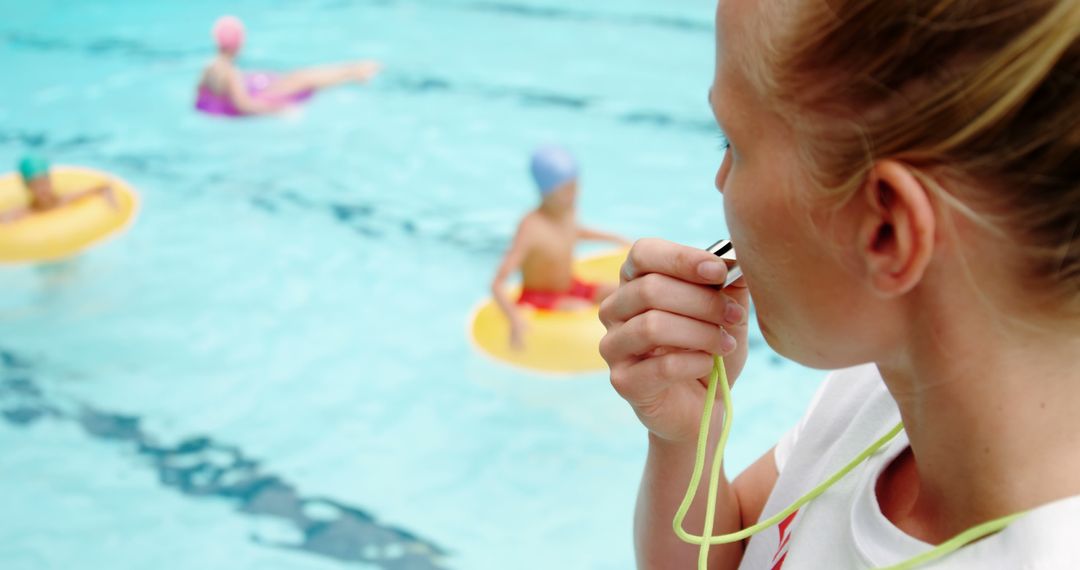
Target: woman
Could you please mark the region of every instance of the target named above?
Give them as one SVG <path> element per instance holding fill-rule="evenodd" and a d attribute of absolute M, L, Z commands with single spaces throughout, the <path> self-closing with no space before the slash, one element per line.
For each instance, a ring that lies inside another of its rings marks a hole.
<path fill-rule="evenodd" d="M 715 180 L 745 278 L 719 293 L 727 269 L 707 252 L 658 240 L 637 242 L 624 265 L 622 286 L 600 307 L 607 334 L 600 345 L 614 385 L 649 430 L 649 450 L 636 513 L 636 547 L 641 568 L 692 568 L 699 548 L 680 542 L 671 531 L 672 517 L 686 489 L 712 354 L 724 355 L 728 380 L 736 379 L 746 359 L 746 320 L 751 297 L 763 336 L 776 352 L 808 366 L 834 369 L 803 419 L 774 447 L 731 482 L 722 478 L 716 500 L 715 533 L 731 533 L 779 511 L 826 479 L 901 420 L 904 430 L 816 499 L 747 541 L 712 548 L 709 568 L 855 569 L 901 564 L 978 524 L 1025 513 L 997 532 L 926 564 L 927 568 L 1078 568 L 1073 546 L 1080 524 L 1080 227 L 1080 5 L 1076 0 L 720 0 L 717 15 L 716 70 L 708 101 L 729 144 Z M 705 508 L 702 492 L 687 518 L 689 531 L 700 535 Z"/>

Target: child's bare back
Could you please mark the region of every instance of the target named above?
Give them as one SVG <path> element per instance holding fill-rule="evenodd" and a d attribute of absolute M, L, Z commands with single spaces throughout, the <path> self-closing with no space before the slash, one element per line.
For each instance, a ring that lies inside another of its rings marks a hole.
<path fill-rule="evenodd" d="M 221 57 L 215 57 L 213 61 L 205 68 L 199 84 L 205 87 L 215 94 L 228 96 L 231 84 L 237 71 L 234 65 L 228 59 Z"/>
<path fill-rule="evenodd" d="M 530 213 L 521 221 L 519 230 L 523 240 L 527 244 L 521 264 L 523 288 L 542 291 L 562 292 L 569 290 L 572 283 L 572 266 L 574 245 L 577 240 L 577 226 L 574 219 L 558 220 L 550 218 L 538 209 Z"/>
<path fill-rule="evenodd" d="M 510 322 L 510 344 L 516 348 L 523 347 L 524 323 L 518 305 L 529 305 L 540 310 L 565 310 L 598 303 L 613 291 L 615 285 L 586 283 L 573 275 L 573 255 L 576 242 L 583 239 L 601 240 L 627 245 L 626 240 L 614 235 L 584 228 L 577 223 L 575 205 L 578 188 L 576 163 L 566 151 L 553 147 L 539 149 L 533 156 L 532 169 L 542 200 L 540 206 L 525 216 L 519 224 L 513 241 L 492 283 L 492 295 Z M 514 271 L 522 272 L 522 291 L 515 303 L 504 292 L 504 282 Z"/>

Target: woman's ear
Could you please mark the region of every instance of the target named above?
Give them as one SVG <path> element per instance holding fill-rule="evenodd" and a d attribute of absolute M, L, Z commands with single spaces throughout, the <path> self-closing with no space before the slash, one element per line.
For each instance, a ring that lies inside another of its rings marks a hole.
<path fill-rule="evenodd" d="M 896 161 L 886 160 L 875 163 L 859 191 L 858 199 L 862 201 L 864 207 L 858 209 L 862 218 L 857 235 L 857 252 L 873 290 L 883 297 L 899 296 L 913 289 L 924 274 L 932 256 L 934 247 L 936 219 L 930 192 L 911 171 L 909 166 Z"/>

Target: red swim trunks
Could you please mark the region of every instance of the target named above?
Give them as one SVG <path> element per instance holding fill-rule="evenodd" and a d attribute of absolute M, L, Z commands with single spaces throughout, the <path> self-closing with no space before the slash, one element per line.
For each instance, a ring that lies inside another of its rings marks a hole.
<path fill-rule="evenodd" d="M 555 310 L 561 299 L 582 299 L 592 302 L 598 285 L 580 280 L 574 277 L 569 291 L 559 292 L 524 289 L 517 301 L 518 305 L 528 304 L 542 310 Z"/>

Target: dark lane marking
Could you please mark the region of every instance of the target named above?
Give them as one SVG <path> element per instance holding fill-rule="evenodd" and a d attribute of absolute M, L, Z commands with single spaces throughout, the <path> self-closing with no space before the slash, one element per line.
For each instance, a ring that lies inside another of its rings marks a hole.
<path fill-rule="evenodd" d="M 376 90 L 424 95 L 453 93 L 486 100 L 511 100 L 524 107 L 547 107 L 580 112 L 603 110 L 603 102 L 597 98 L 586 95 L 527 87 L 460 83 L 444 77 L 423 74 L 417 75 L 391 70 L 380 79 L 372 88 Z M 95 58 L 111 56 L 150 61 L 179 60 L 203 61 L 208 55 L 207 49 L 167 49 L 125 38 L 109 37 L 91 38 L 80 42 L 23 32 L 9 32 L 4 37 L 10 46 L 21 49 L 41 51 L 60 51 L 78 53 Z M 699 119 L 681 119 L 660 111 L 650 110 L 639 110 L 611 116 L 618 122 L 629 125 L 710 132 L 714 129 L 703 105 Z M 532 7 L 501 3 L 478 3 L 473 8 L 515 14 L 546 14 L 548 18 L 556 14 L 576 14 L 576 18 L 597 18 L 595 14 L 587 17 L 581 13 L 561 9 Z M 248 61 L 252 67 L 270 69 L 288 67 L 272 60 Z M 21 141 L 28 146 L 41 147 L 44 143 L 32 137 L 37 133 L 17 133 L 29 139 Z M 0 133 L 0 141 L 9 142 L 4 136 Z"/>
<path fill-rule="evenodd" d="M 703 33 L 712 33 L 713 25 L 710 21 L 682 17 L 645 14 L 606 14 L 559 7 L 539 6 L 506 2 L 476 2 L 469 4 L 464 4 L 462 8 L 524 18 L 594 23 L 604 25 L 641 26 L 665 28 L 684 32 Z"/>
<path fill-rule="evenodd" d="M 414 95 L 423 95 L 453 93 L 489 100 L 509 99 L 528 107 L 549 107 L 579 112 L 596 111 L 603 112 L 605 102 L 597 97 L 524 87 L 512 87 L 457 83 L 445 77 L 389 74 L 382 81 L 381 89 L 404 92 Z M 715 126 L 703 108 L 696 119 L 675 116 L 663 111 L 648 109 L 641 109 L 608 115 L 623 125 L 642 126 L 657 129 L 672 129 L 710 135 L 715 132 Z"/>
<path fill-rule="evenodd" d="M 91 135 L 78 135 L 52 140 L 47 132 L 41 131 L 10 131 L 0 130 L 0 144 L 14 144 L 37 149 L 48 148 L 54 151 L 69 151 L 85 147 L 93 147 L 110 140 L 111 136 L 103 134 Z"/>
<path fill-rule="evenodd" d="M 572 22 L 594 24 L 600 26 L 650 27 L 693 33 L 713 34 L 713 23 L 710 19 L 668 15 L 640 13 L 608 13 L 571 8 L 520 3 L 505 1 L 447 2 L 443 0 L 410 0 L 407 5 L 411 8 L 417 4 L 448 11 L 476 12 L 494 14 L 509 17 L 557 22 Z M 360 4 L 371 7 L 396 8 L 406 4 L 397 0 L 324 0 L 318 7 L 325 11 L 334 11 L 351 9 Z M 280 1 L 281 9 L 287 9 L 293 6 L 290 2 Z"/>
<path fill-rule="evenodd" d="M 303 537 L 296 543 L 267 542 L 253 536 L 255 542 L 278 548 L 297 550 L 346 562 L 363 562 L 385 570 L 443 570 L 447 551 L 407 530 L 381 523 L 364 510 L 327 498 L 301 496 L 294 486 L 281 478 L 261 469 L 258 462 L 247 456 L 239 448 L 219 442 L 210 437 L 190 437 L 174 446 L 162 445 L 142 429 L 140 417 L 112 413 L 78 402 L 68 403 L 49 396 L 34 380 L 35 366 L 30 360 L 0 347 L 0 417 L 12 426 L 26 427 L 45 420 L 76 422 L 90 437 L 129 445 L 155 469 L 162 484 L 191 497 L 210 497 L 234 502 L 243 514 L 274 517 L 291 523 Z"/>
<path fill-rule="evenodd" d="M 127 38 L 109 37 L 95 38 L 80 42 L 33 33 L 16 31 L 4 34 L 3 39 L 11 48 L 43 52 L 75 52 L 92 57 L 115 56 L 154 61 L 170 60 L 174 61 L 198 57 L 206 57 L 209 52 L 204 48 L 178 49 L 168 49 L 159 47 L 137 40 Z"/>
<path fill-rule="evenodd" d="M 436 244 L 440 246 L 463 250 L 473 255 L 495 259 L 503 252 L 509 243 L 510 235 L 486 224 L 480 224 L 464 219 L 453 219 L 460 214 L 441 207 L 437 210 L 404 213 L 381 209 L 372 203 L 357 200 L 347 201 L 339 199 L 319 200 L 290 189 L 275 189 L 272 180 L 260 186 L 258 194 L 249 200 L 253 208 L 272 215 L 288 215 L 289 211 L 303 211 L 326 217 L 330 221 L 337 223 L 365 238 L 380 239 L 396 234 L 427 243 L 426 247 Z M 423 224 L 418 220 L 439 220 L 438 224 Z"/>

